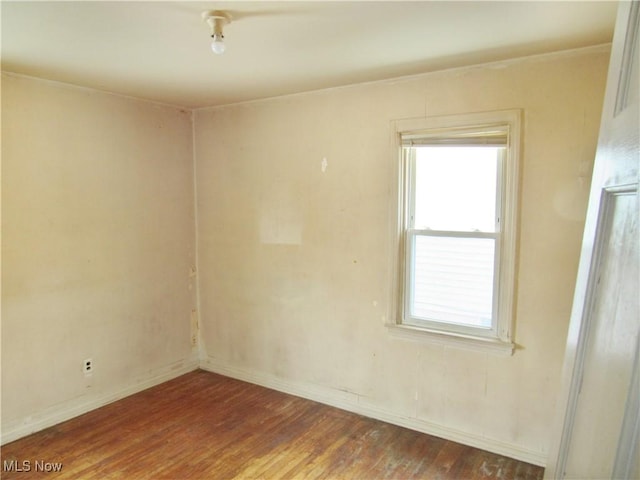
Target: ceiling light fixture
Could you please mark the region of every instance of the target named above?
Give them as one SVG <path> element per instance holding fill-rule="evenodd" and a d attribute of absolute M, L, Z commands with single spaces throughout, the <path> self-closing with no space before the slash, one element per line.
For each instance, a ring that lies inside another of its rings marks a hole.
<path fill-rule="evenodd" d="M 216 10 L 214 11 L 206 11 L 202 13 L 202 17 L 209 25 L 211 29 L 211 35 L 212 39 L 211 48 L 214 53 L 219 54 L 224 53 L 226 47 L 224 42 L 223 27 L 227 24 L 231 22 L 231 17 L 227 12 Z"/>

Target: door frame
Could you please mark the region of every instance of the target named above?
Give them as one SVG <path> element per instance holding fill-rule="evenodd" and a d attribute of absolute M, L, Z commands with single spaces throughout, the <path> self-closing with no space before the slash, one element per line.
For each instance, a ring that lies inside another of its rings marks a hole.
<path fill-rule="evenodd" d="M 607 224 L 611 214 L 613 201 L 616 195 L 638 194 L 638 168 L 636 164 L 634 174 L 621 178 L 609 178 L 607 167 L 613 160 L 609 147 L 612 141 L 612 125 L 623 117 L 628 120 L 634 115 L 638 115 L 637 99 L 629 105 L 632 83 L 633 61 L 639 62 L 638 39 L 640 35 L 640 1 L 620 1 L 613 42 L 598 146 L 583 237 L 583 241 L 566 346 L 562 388 L 559 396 L 556 425 L 545 472 L 545 479 L 562 479 L 564 475 L 578 404 L 578 398 L 585 370 L 585 355 L 592 326 L 592 315 L 597 293 L 596 289 L 601 265 L 603 248 L 608 238 Z M 639 358 L 640 341 L 638 340 L 633 361 L 631 385 L 626 401 L 623 424 L 612 474 L 619 478 L 625 478 L 625 472 L 630 472 L 633 448 L 638 448 L 640 430 L 640 395 L 637 391 L 640 373 Z"/>

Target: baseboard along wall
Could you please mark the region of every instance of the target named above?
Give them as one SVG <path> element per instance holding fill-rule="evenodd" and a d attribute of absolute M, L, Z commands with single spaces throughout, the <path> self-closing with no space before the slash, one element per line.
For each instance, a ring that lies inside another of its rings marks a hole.
<path fill-rule="evenodd" d="M 399 426 L 485 450 L 539 466 L 546 466 L 546 453 L 528 450 L 516 445 L 472 434 L 422 420 L 417 418 L 401 416 L 391 412 L 362 404 L 357 394 L 309 383 L 287 380 L 262 372 L 248 370 L 228 365 L 211 356 L 199 360 L 191 359 L 169 365 L 153 372 L 148 377 L 140 379 L 133 384 L 121 389 L 106 392 L 91 398 L 82 398 L 73 400 L 3 426 L 0 443 L 5 444 L 60 423 L 182 375 L 198 368 L 311 400 Z"/>
<path fill-rule="evenodd" d="M 3 426 L 0 438 L 0 444 L 3 445 L 28 435 L 58 424 L 98 408 L 190 372 L 199 368 L 198 359 L 189 359 L 173 363 L 150 372 L 148 376 L 136 379 L 135 383 L 122 388 L 104 392 L 94 396 L 77 398 L 34 414 L 22 419 L 12 421 Z"/>
<path fill-rule="evenodd" d="M 472 434 L 412 417 L 407 417 L 360 403 L 358 394 L 308 383 L 286 380 L 266 373 L 248 370 L 228 365 L 212 357 L 207 357 L 200 362 L 201 369 L 297 396 L 396 425 L 491 452 L 536 465 L 545 467 L 547 458 L 546 453 L 527 449 L 520 446 L 501 441 Z"/>

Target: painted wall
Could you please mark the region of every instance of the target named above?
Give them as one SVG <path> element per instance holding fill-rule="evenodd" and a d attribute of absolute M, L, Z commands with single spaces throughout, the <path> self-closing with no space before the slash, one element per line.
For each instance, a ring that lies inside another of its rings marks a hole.
<path fill-rule="evenodd" d="M 2 424 L 4 441 L 59 421 L 196 366 L 190 335 L 190 315 L 196 300 L 191 268 L 195 265 L 195 243 L 191 112 L 84 89 L 10 75 L 2 75 Z M 86 358 L 92 358 L 95 372 L 87 378 L 81 366 Z"/>
<path fill-rule="evenodd" d="M 202 367 L 292 392 L 541 464 L 545 461 L 566 336 L 608 62 L 608 49 L 596 48 L 483 66 L 433 73 L 415 77 L 196 111 L 195 126 L 197 213 L 202 334 L 206 358 Z M 391 336 L 385 324 L 393 311 L 391 296 L 396 165 L 390 122 L 397 119 L 507 109 L 524 109 L 516 326 L 517 353 L 506 357 L 445 344 L 412 342 Z"/>
<path fill-rule="evenodd" d="M 608 49 L 597 48 L 236 105 L 195 111 L 195 152 L 192 150 L 192 112 L 79 88 L 3 74 L 2 109 L 2 435 L 3 443 L 198 366 L 198 348 L 191 344 L 191 311 L 196 308 L 193 161 L 195 153 L 202 337 L 200 366 L 533 462 L 544 463 L 561 367 L 608 60 Z M 391 336 L 385 324 L 391 320 L 391 301 L 396 159 L 391 140 L 391 120 L 513 108 L 524 110 L 516 330 L 516 355 L 504 357 L 439 343 L 416 343 Z M 82 361 L 91 357 L 96 371 L 87 378 L 82 371 Z"/>

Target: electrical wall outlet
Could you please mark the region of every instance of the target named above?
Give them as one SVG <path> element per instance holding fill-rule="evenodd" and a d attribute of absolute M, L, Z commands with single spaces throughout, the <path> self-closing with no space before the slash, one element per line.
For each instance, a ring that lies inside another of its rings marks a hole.
<path fill-rule="evenodd" d="M 84 360 L 83 365 L 83 371 L 86 377 L 87 376 L 91 376 L 93 371 L 93 362 L 91 358 Z"/>

